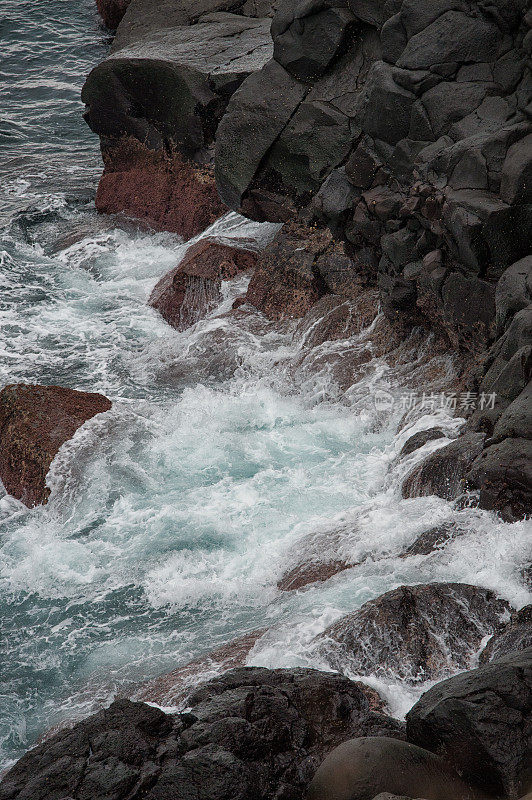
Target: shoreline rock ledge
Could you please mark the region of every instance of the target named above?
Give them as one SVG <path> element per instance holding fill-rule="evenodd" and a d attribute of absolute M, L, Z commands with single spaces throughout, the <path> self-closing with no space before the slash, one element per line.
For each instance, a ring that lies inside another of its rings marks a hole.
<path fill-rule="evenodd" d="M 21 384 L 11 384 L 0 391 L 0 477 L 8 494 L 18 499 L 30 508 L 47 502 L 50 492 L 46 484 L 46 477 L 53 460 L 62 445 L 71 438 L 79 427 L 96 415 L 110 410 L 113 403 L 101 394 L 81 392 L 64 387 Z"/>

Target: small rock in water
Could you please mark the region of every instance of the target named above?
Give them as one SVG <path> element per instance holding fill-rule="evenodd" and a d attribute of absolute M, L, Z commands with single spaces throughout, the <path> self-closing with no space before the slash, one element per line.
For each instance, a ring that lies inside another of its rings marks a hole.
<path fill-rule="evenodd" d="M 101 394 L 79 392 L 65 387 L 19 384 L 7 385 L 0 393 L 0 476 L 8 493 L 31 507 L 47 502 L 50 491 L 46 485 L 46 477 L 51 464 L 60 447 L 71 438 L 81 425 L 96 415 L 110 410 L 113 404 Z"/>
<path fill-rule="evenodd" d="M 192 325 L 214 308 L 221 301 L 221 284 L 223 280 L 230 280 L 243 271 L 250 270 L 255 265 L 257 257 L 255 253 L 241 248 L 234 248 L 209 239 L 202 239 L 190 248 L 179 265 L 164 276 L 156 285 L 149 299 L 149 304 L 158 311 L 172 327 L 182 330 Z"/>

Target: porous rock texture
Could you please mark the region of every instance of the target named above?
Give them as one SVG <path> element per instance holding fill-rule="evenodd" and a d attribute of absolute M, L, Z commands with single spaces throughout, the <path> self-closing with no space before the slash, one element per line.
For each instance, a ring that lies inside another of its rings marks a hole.
<path fill-rule="evenodd" d="M 98 10 L 106 26 L 111 29 L 116 29 L 124 15 L 131 0 L 96 0 Z"/>
<path fill-rule="evenodd" d="M 527 792 L 532 785 L 532 647 L 516 653 L 509 653 L 478 669 L 457 675 L 429 689 L 407 715 L 407 733 L 409 741 L 441 755 L 458 769 L 462 776 L 492 796 L 516 798 Z"/>
<path fill-rule="evenodd" d="M 50 491 L 46 484 L 46 477 L 53 460 L 62 445 L 71 438 L 79 427 L 96 415 L 111 410 L 112 403 L 101 394 L 79 392 L 65 387 L 19 384 L 5 386 L 0 393 L 0 477 L 7 492 L 30 507 L 45 503 L 49 497 Z"/>
<path fill-rule="evenodd" d="M 497 397 L 471 414 L 470 429 L 487 434 L 484 452 L 452 481 L 451 491 L 476 490 L 482 506 L 499 511 L 508 521 L 532 512 L 529 444 L 532 433 L 530 414 L 532 238 L 532 81 L 529 64 L 532 14 L 525 1 L 406 0 L 323 0 L 281 3 L 273 23 L 274 59 L 244 81 L 231 99 L 217 130 L 215 169 L 219 193 L 228 206 L 258 220 L 285 221 L 295 218 L 329 227 L 363 275 L 372 277 L 380 290 L 384 310 L 397 330 L 407 331 L 419 324 L 433 330 L 461 357 L 468 390 Z"/>
<path fill-rule="evenodd" d="M 234 278 L 241 272 L 249 270 L 255 265 L 257 256 L 254 252 L 240 248 L 236 248 L 205 238 L 190 247 L 182 261 L 161 279 L 155 287 L 149 299 L 149 304 L 158 311 L 169 324 L 178 329 L 184 329 L 195 323 L 220 302 L 222 281 Z"/>
<path fill-rule="evenodd" d="M 271 670 L 256 668 L 243 668 L 230 671 L 198 688 L 187 700 L 187 712 L 170 716 L 148 705 L 122 700 L 30 751 L 9 771 L 0 784 L 0 800 L 47 800 L 70 797 L 74 800 L 167 800 L 171 798 L 194 798 L 198 800 L 270 800 L 284 798 L 300 800 L 315 770 L 325 754 L 347 738 L 359 735 L 403 738 L 402 725 L 387 717 L 370 711 L 368 700 L 356 684 L 341 676 L 310 670 Z"/>
<path fill-rule="evenodd" d="M 485 636 L 500 630 L 509 612 L 509 605 L 488 590 L 466 584 L 448 583 L 434 583 L 400 587 L 364 604 L 360 609 L 338 620 L 317 637 L 321 655 L 333 669 L 366 675 L 374 675 L 387 679 L 399 679 L 414 683 L 430 680 L 440 680 L 458 670 L 468 669 Z"/>

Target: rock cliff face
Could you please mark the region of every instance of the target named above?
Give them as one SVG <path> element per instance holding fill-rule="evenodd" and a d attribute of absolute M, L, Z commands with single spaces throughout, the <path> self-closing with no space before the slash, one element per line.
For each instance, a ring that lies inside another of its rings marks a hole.
<path fill-rule="evenodd" d="M 462 460 L 464 468 L 457 485 L 442 488 L 445 497 L 467 487 L 478 490 L 481 504 L 512 520 L 532 511 L 531 435 L 532 256 L 532 81 L 528 59 L 532 48 L 531 15 L 524 0 L 484 2 L 393 0 L 327 0 L 287 2 L 281 4 L 273 21 L 274 59 L 244 81 L 231 99 L 217 131 L 215 166 L 219 194 L 228 206 L 258 220 L 284 221 L 295 217 L 329 227 L 358 267 L 378 285 L 385 313 L 398 330 L 407 331 L 418 324 L 433 329 L 460 355 L 467 377 L 463 388 L 497 399 L 471 416 L 470 430 L 485 434 L 484 450 Z M 257 132 L 252 122 L 259 117 L 263 123 Z"/>
<path fill-rule="evenodd" d="M 512 521 L 532 511 L 530 384 L 532 369 L 532 83 L 530 68 L 532 14 L 525 0 L 312 0 L 236 0 L 166 0 L 154 9 L 148 0 L 133 0 L 118 28 L 111 55 L 90 74 L 83 91 L 88 124 L 100 135 L 106 168 L 97 197 L 98 209 L 140 216 L 155 226 L 192 236 L 229 207 L 255 219 L 289 223 L 259 262 L 246 299 L 273 319 L 302 315 L 326 294 L 334 294 L 339 304 L 352 297 L 354 285 L 378 288 L 384 312 L 401 336 L 420 325 L 433 330 L 460 356 L 464 376 L 460 388 L 491 400 L 470 415 L 469 433 L 486 435 L 479 452 L 461 459 L 462 472 L 441 490 L 447 497 L 465 489 L 477 490 L 481 505 Z M 213 163 L 220 199 L 214 193 Z M 410 496 L 417 491 L 413 484 L 404 490 Z M 316 233 L 315 225 L 331 233 Z"/>
<path fill-rule="evenodd" d="M 224 207 L 217 196 L 208 167 L 216 128 L 231 95 L 246 77 L 263 66 L 271 57 L 273 47 L 269 33 L 271 4 L 222 0 L 166 0 L 155 5 L 147 0 L 133 0 L 119 25 L 110 56 L 91 72 L 83 89 L 82 98 L 87 107 L 85 120 L 101 139 L 106 170 L 96 199 L 98 210 L 108 213 L 123 212 L 146 219 L 156 228 L 174 231 L 188 238 L 200 232 L 211 221 L 223 213 Z M 193 220 L 188 219 L 191 207 L 204 210 Z"/>

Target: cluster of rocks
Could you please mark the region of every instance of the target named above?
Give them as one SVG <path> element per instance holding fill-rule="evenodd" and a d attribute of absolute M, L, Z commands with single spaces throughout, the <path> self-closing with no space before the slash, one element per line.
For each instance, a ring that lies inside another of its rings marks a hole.
<path fill-rule="evenodd" d="M 282 222 L 286 226 L 258 260 L 245 300 L 273 319 L 303 316 L 326 296 L 340 307 L 371 288 L 378 289 L 382 306 L 395 331 L 404 334 L 420 325 L 436 332 L 459 357 L 464 375 L 461 388 L 497 397 L 495 403 L 472 414 L 465 439 L 451 444 L 405 481 L 404 496 L 435 493 L 452 498 L 466 490 L 476 490 L 482 507 L 499 511 L 507 521 L 518 519 L 532 511 L 530 388 L 532 372 L 532 140 L 531 15 L 525 0 L 431 0 L 284 0 L 280 1 L 168 0 L 154 8 L 148 0 L 132 0 L 119 26 L 110 56 L 90 74 L 83 91 L 87 122 L 101 138 L 105 167 L 96 202 L 101 211 L 122 211 L 190 237 L 229 207 L 255 219 Z"/>
<path fill-rule="evenodd" d="M 198 687 L 187 699 L 184 712 L 170 715 L 147 704 L 121 700 L 68 730 L 62 731 L 26 754 L 0 782 L 0 800 L 49 800 L 53 798 L 124 800 L 162 800 L 170 797 L 216 800 L 287 799 L 334 800 L 371 800 L 385 792 L 432 800 L 483 800 L 520 797 L 531 786 L 532 649 L 499 658 L 484 666 L 437 684 L 424 695 L 407 715 L 407 726 L 371 709 L 369 701 L 357 684 L 338 674 L 305 669 L 271 670 L 260 668 L 237 668 Z"/>

